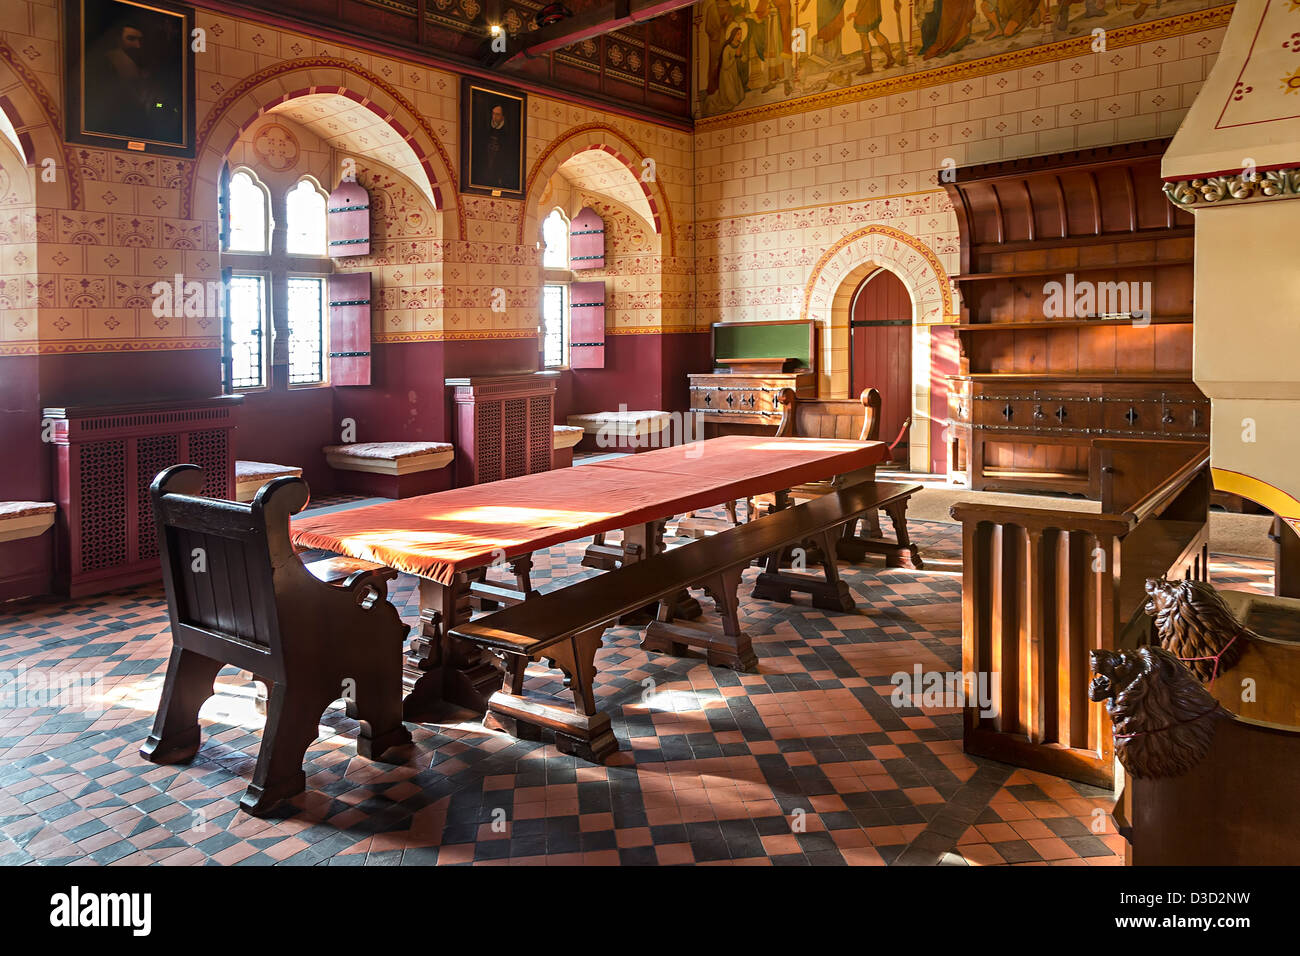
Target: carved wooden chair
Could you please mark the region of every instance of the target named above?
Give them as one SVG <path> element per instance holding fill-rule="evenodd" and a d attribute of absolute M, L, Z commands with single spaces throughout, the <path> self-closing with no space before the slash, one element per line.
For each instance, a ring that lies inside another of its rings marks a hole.
<path fill-rule="evenodd" d="M 782 419 L 775 437 L 809 437 L 878 442 L 881 424 L 881 395 L 877 389 L 869 387 L 862 390 L 857 399 L 821 400 L 800 399 L 791 388 L 782 389 L 775 401 L 782 411 Z M 883 539 L 878 512 L 846 525 L 837 545 L 839 557 L 856 562 L 869 553 L 884 554 L 887 566 L 920 569 L 923 565 L 918 549 L 910 541 L 906 521 L 907 497 L 883 507 L 894 528 L 895 541 Z M 874 479 L 874 467 L 853 474 L 837 476 L 833 479 L 789 488 L 789 495 L 796 498 L 817 498 L 847 484 Z M 769 510 L 779 505 L 772 495 L 755 500 L 759 507 Z M 890 447 L 891 455 L 911 424 L 909 417 Z M 865 535 L 858 535 L 859 522 L 867 527 Z M 751 503 L 750 514 L 756 508 Z"/>
<path fill-rule="evenodd" d="M 257 815 L 305 789 L 304 754 L 317 735 L 320 715 L 333 701 L 343 698 L 349 715 L 361 722 L 357 748 L 362 756 L 377 758 L 390 748 L 412 741 L 402 721 L 402 646 L 408 630 L 387 598 L 387 583 L 397 572 L 362 563 L 335 587 L 312 575 L 289 541 L 289 517 L 304 508 L 310 496 L 307 484 L 298 477 L 279 477 L 263 486 L 249 504 L 199 497 L 205 472 L 188 463 L 164 470 L 150 486 L 174 644 L 153 729 L 140 754 L 155 763 L 188 762 L 200 748 L 199 708 L 214 692 L 214 679 L 226 664 L 248 671 L 270 688 L 266 724 L 251 783 L 240 802 L 243 809 Z M 336 577 L 337 562 L 326 562 L 322 576 Z"/>

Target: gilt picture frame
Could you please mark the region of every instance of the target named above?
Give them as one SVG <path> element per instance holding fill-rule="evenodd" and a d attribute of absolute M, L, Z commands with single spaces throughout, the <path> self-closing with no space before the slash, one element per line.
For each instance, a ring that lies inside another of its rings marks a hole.
<path fill-rule="evenodd" d="M 520 199 L 524 198 L 525 152 L 527 117 L 527 95 L 511 88 L 488 84 L 466 77 L 461 82 L 460 145 L 461 191 L 465 193 Z"/>
<path fill-rule="evenodd" d="M 184 158 L 195 155 L 194 10 L 162 0 L 65 0 L 65 38 L 66 88 L 65 140 L 74 143 Z"/>

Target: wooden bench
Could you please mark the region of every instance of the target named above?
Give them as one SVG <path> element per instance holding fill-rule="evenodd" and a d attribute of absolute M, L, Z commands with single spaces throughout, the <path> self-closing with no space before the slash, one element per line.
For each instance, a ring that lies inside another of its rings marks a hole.
<path fill-rule="evenodd" d="M 235 464 L 236 488 L 235 500 L 239 502 L 251 502 L 260 488 L 265 484 L 277 477 L 301 477 L 303 469 L 296 467 L 264 462 L 237 460 Z"/>
<path fill-rule="evenodd" d="M 325 446 L 323 450 L 327 464 L 340 473 L 339 485 L 342 490 L 379 497 L 402 498 L 435 492 L 450 487 L 450 476 L 437 474 L 454 459 L 454 447 L 450 443 L 425 441 L 401 441 L 397 442 L 363 442 Z"/>
<path fill-rule="evenodd" d="M 261 814 L 305 789 L 304 754 L 317 735 L 320 715 L 334 700 L 344 699 L 348 715 L 361 721 L 357 753 L 374 758 L 412 739 L 402 722 L 402 651 L 408 629 L 386 598 L 386 584 L 397 572 L 349 559 L 327 559 L 308 570 L 289 542 L 289 518 L 309 501 L 308 485 L 299 478 L 281 477 L 262 487 L 250 504 L 198 497 L 205 472 L 194 465 L 176 465 L 159 474 L 151 488 L 173 644 L 155 725 L 140 754 L 157 764 L 189 761 L 200 747 L 199 708 L 214 692 L 216 674 L 228 664 L 249 672 L 270 688 L 266 727 L 251 782 L 240 803 L 247 812 Z"/>
<path fill-rule="evenodd" d="M 489 718 L 518 736 L 538 740 L 543 729 L 553 731 L 559 751 L 599 762 L 618 748 L 608 715 L 597 711 L 594 696 L 595 656 L 606 626 L 626 614 L 658 601 L 659 616 L 644 629 L 643 649 L 682 655 L 688 646 L 703 650 L 709 665 L 749 671 L 757 665 L 750 639 L 740 627 L 738 591 L 743 572 L 756 557 L 769 556 L 768 568 L 759 578 L 763 586 L 811 592 L 816 603 L 851 608 L 854 602 L 832 559 L 822 562 L 822 578 L 780 570 L 777 556 L 788 547 L 813 539 L 821 542 L 824 555 L 834 555 L 832 542 L 842 524 L 915 492 L 920 486 L 866 481 L 661 554 L 622 565 L 619 569 L 531 599 L 453 628 L 451 634 L 504 656 L 507 667 L 503 687 L 489 699 Z M 563 672 L 574 699 L 570 709 L 522 695 L 527 662 L 543 658 Z M 690 586 L 705 588 L 721 616 L 721 628 L 676 621 L 678 593 Z"/>
<path fill-rule="evenodd" d="M 783 413 L 776 437 L 808 437 L 880 441 L 881 397 L 876 388 L 864 388 L 857 399 L 833 400 L 800 399 L 792 389 L 787 388 L 778 393 L 776 403 Z M 892 542 L 883 537 L 878 512 L 872 512 L 860 519 L 867 532 L 859 536 L 856 520 L 845 525 L 843 536 L 836 544 L 839 557 L 856 563 L 869 553 L 884 555 L 886 566 L 922 570 L 924 565 L 918 548 L 911 543 L 906 520 L 907 499 L 891 503 L 885 510 L 893 527 L 895 538 Z M 802 485 L 789 490 L 796 499 L 823 496 L 837 486 L 844 478 L 838 477 L 832 480 Z M 900 442 L 908 426 L 909 418 L 890 450 Z"/>
<path fill-rule="evenodd" d="M 582 441 L 586 431 L 581 427 L 574 425 L 553 425 L 553 455 L 552 468 L 570 467 L 573 463 L 573 448 Z"/>
<path fill-rule="evenodd" d="M 625 410 L 605 411 L 566 416 L 567 425 L 583 428 L 585 433 L 580 446 L 584 451 L 603 452 L 628 451 L 634 452 L 671 445 L 671 436 L 662 434 L 670 427 L 672 416 L 668 411 L 650 410 Z"/>
<path fill-rule="evenodd" d="M 53 502 L 23 501 L 0 501 L 0 542 L 35 537 L 42 534 L 54 524 L 57 512 L 57 505 Z"/>

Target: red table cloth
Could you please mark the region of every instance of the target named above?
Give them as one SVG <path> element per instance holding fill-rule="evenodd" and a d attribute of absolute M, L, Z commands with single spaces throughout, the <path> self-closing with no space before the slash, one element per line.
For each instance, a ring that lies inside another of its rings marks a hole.
<path fill-rule="evenodd" d="M 447 585 L 457 573 L 604 531 L 620 529 L 873 466 L 886 459 L 885 443 L 820 439 L 726 436 L 595 463 L 314 516 L 304 516 L 292 522 L 291 539 L 300 548 L 325 550 L 371 561 Z"/>

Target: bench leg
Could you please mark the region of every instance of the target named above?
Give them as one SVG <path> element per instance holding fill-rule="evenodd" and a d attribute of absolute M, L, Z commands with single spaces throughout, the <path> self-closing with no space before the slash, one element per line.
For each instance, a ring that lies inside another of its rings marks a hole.
<path fill-rule="evenodd" d="M 490 722 L 523 739 L 539 739 L 541 730 L 552 730 L 558 751 L 595 763 L 601 763 L 620 747 L 612 731 L 609 715 L 597 710 L 594 697 L 595 659 L 605 628 L 601 625 L 586 630 L 546 649 L 542 653 L 548 664 L 564 672 L 573 698 L 573 707 L 569 710 L 543 702 L 521 697 L 524 670 L 528 659 L 521 657 L 512 662 L 502 689 L 491 697 L 488 708 Z"/>
<path fill-rule="evenodd" d="M 765 559 L 764 569 L 758 576 L 752 596 L 759 599 L 790 603 L 794 591 L 809 593 L 813 606 L 827 610 L 850 611 L 857 606 L 847 585 L 839 576 L 835 558 L 839 531 L 831 530 L 819 535 L 819 559 L 823 572 L 822 579 L 809 575 L 794 573 L 782 570 L 782 552 L 774 552 Z"/>
<path fill-rule="evenodd" d="M 401 647 L 399 643 L 383 650 L 367 662 L 367 672 L 355 677 L 355 698 L 347 701 L 349 715 L 360 722 L 357 745 L 358 754 L 371 760 L 380 760 L 388 750 L 412 743 L 411 733 L 403 723 Z"/>
<path fill-rule="evenodd" d="M 881 509 L 888 515 L 894 528 L 895 541 L 884 539 L 879 519 L 879 511 L 874 510 L 862 518 L 868 529 L 865 536 L 858 536 L 853 533 L 853 526 L 857 522 L 850 522 L 843 537 L 838 541 L 838 553 L 840 558 L 855 563 L 860 562 L 868 553 L 884 555 L 886 567 L 900 567 L 915 570 L 922 570 L 924 565 L 918 548 L 911 543 L 906 520 L 907 498 L 886 505 Z"/>
<path fill-rule="evenodd" d="M 268 716 L 251 783 L 240 801 L 241 808 L 253 815 L 262 815 L 284 800 L 304 791 L 306 778 L 303 766 L 306 749 L 318 738 L 320 716 L 326 707 L 337 698 L 338 687 L 304 689 L 299 683 L 291 687 L 288 680 L 272 686 L 268 706 Z"/>
<path fill-rule="evenodd" d="M 171 654 L 158 710 L 152 732 L 140 749 L 141 756 L 155 763 L 166 764 L 187 762 L 197 753 L 200 743 L 199 711 L 204 702 L 213 695 L 215 679 L 224 663 L 174 645 Z"/>
<path fill-rule="evenodd" d="M 743 572 L 743 568 L 731 568 L 705 581 L 705 588 L 713 599 L 721 618 L 721 629 L 696 622 L 675 622 L 671 603 L 662 601 L 657 619 L 646 626 L 640 646 L 647 651 L 684 656 L 687 647 L 694 647 L 704 651 L 709 665 L 740 671 L 753 671 L 757 669 L 757 659 L 753 652 L 751 640 L 740 625 L 738 591 Z"/>

